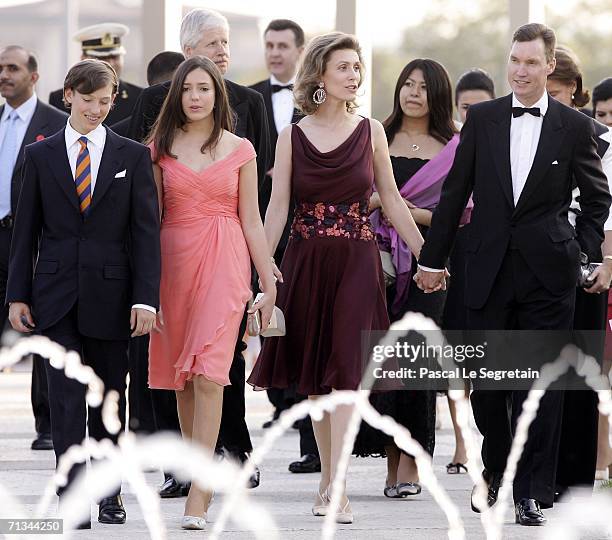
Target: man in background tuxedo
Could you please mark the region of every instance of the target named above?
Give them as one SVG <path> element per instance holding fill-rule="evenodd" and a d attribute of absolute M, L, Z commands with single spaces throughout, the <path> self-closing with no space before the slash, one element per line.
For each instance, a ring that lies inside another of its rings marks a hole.
<path fill-rule="evenodd" d="M 452 246 L 461 215 L 472 191 L 474 200 L 467 251 L 465 299 L 468 309 L 468 326 L 475 330 L 571 330 L 581 252 L 585 253 L 591 262 L 601 261 L 603 226 L 608 214 L 611 198 L 597 151 L 593 122 L 583 114 L 560 104 L 546 93 L 547 76 L 555 69 L 555 34 L 549 27 L 535 23 L 522 26 L 515 31 L 508 63 L 508 79 L 513 94 L 470 107 L 452 168 L 444 184 L 440 200 L 419 259 L 419 269 L 414 281 L 427 293 L 445 287 L 444 265 Z M 517 468 L 513 489 L 516 521 L 523 525 L 543 525 L 546 520 L 541 509 L 553 506 L 556 461 L 559 443 L 563 392 L 553 391 L 544 395 Z M 485 470 L 483 475 L 489 486 L 488 505 L 495 504 L 518 416 L 527 391 L 486 391 L 475 388 L 472 397 L 475 420 L 484 437 L 482 454 Z M 567 219 L 574 180 L 580 190 L 582 214 L 577 217 L 575 231 Z"/>
<path fill-rule="evenodd" d="M 0 294 L 2 301 L 0 308 L 0 325 L 3 330 L 7 320 L 8 310 L 4 304 L 8 271 L 8 264 L 13 222 L 21 185 L 26 145 L 49 137 L 64 127 L 68 115 L 40 102 L 35 92 L 35 85 L 39 78 L 37 60 L 33 54 L 18 46 L 9 46 L 0 50 L 0 94 L 6 101 L 5 105 L 0 106 Z M 30 446 L 34 450 L 53 450 L 52 444 L 47 379 L 41 357 L 34 356 L 32 370 L 31 400 L 35 421 L 36 437 Z"/>
<path fill-rule="evenodd" d="M 229 374 L 231 385 L 224 387 L 223 408 L 218 445 L 224 448 L 236 461 L 245 462 L 253 448 L 245 419 L 245 362 L 242 354 L 246 346 L 242 340 L 246 327 L 246 311 L 238 335 L 232 366 Z M 193 9 L 182 20 L 180 35 L 182 49 L 186 59 L 198 54 L 212 60 L 224 75 L 228 70 L 230 57 L 229 42 L 229 26 L 226 18 L 216 11 L 204 9 Z M 249 139 L 257 153 L 258 187 L 263 185 L 266 172 L 269 168 L 270 153 L 269 132 L 265 106 L 261 95 L 255 91 L 225 79 L 230 104 L 236 118 L 235 135 Z M 170 81 L 145 89 L 139 99 L 134 110 L 128 136 L 135 140 L 145 140 L 158 116 L 170 86 Z M 180 431 L 174 391 L 152 390 L 156 429 Z M 160 490 L 160 496 L 164 498 L 185 496 L 188 491 L 187 486 L 179 484 L 169 473 L 165 473 L 165 481 Z M 259 486 L 260 476 L 258 469 L 250 479 L 249 487 Z M 140 346 L 143 355 L 149 347 L 143 342 L 149 338 L 144 337 Z"/>
<path fill-rule="evenodd" d="M 148 86 L 153 86 L 172 79 L 174 72 L 180 64 L 184 61 L 184 57 L 181 53 L 173 51 L 162 51 L 152 58 L 147 67 L 147 78 Z M 129 127 L 131 123 L 131 114 L 118 122 L 110 126 L 114 132 L 122 136 L 128 136 Z"/>
<path fill-rule="evenodd" d="M 119 86 L 117 96 L 105 122 L 109 127 L 130 116 L 137 100 L 141 92 L 142 88 L 121 79 L 126 50 L 121 41 L 129 32 L 129 28 L 125 25 L 117 23 L 101 23 L 81 29 L 73 36 L 73 40 L 79 42 L 82 50 L 81 59 L 94 58 L 106 61 L 112 66 L 119 77 Z M 64 95 L 63 88 L 50 92 L 49 99 L 49 104 L 63 111 L 68 111 L 63 100 Z"/>
<path fill-rule="evenodd" d="M 297 122 L 303 115 L 295 108 L 292 90 L 305 41 L 303 29 L 293 21 L 285 19 L 278 19 L 270 22 L 264 33 L 265 61 L 270 77 L 250 87 L 262 94 L 267 111 L 271 148 L 274 154 L 278 135 L 288 124 Z M 310 415 L 298 422 L 300 434 L 300 450 L 301 460 L 290 463 L 289 470 L 296 473 L 320 472 L 320 461 L 312 427 Z M 274 408 L 273 417 L 263 424 L 263 428 L 271 427 L 283 411 L 291 407 L 298 400 L 304 399 L 295 395 L 295 390 L 267 389 L 267 395 Z M 271 168 L 267 173 L 259 191 L 259 206 L 263 222 L 271 196 L 274 159 L 271 160 Z M 282 260 L 289 236 L 291 219 L 294 210 L 293 203 L 289 209 L 287 223 L 274 256 L 279 265 Z"/>

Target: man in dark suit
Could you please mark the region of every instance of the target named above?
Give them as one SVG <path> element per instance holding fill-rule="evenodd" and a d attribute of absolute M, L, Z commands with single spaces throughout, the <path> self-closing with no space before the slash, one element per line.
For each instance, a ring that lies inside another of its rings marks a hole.
<path fill-rule="evenodd" d="M 444 265 L 451 248 L 461 215 L 472 191 L 475 204 L 471 220 L 467 257 L 466 301 L 469 327 L 476 330 L 568 330 L 572 329 L 575 292 L 582 250 L 592 262 L 601 261 L 603 230 L 611 199 L 598 155 L 592 120 L 579 112 L 564 106 L 546 94 L 546 79 L 555 67 L 555 36 L 552 30 L 542 24 L 527 24 L 515 31 L 508 63 L 508 78 L 513 94 L 471 107 L 462 132 L 454 163 L 445 182 L 426 242 L 421 251 L 416 281 L 424 291 L 433 292 L 445 285 Z M 545 393 L 517 469 L 513 487 L 516 520 L 523 525 L 541 525 L 546 521 L 540 509 L 553 505 L 556 460 L 558 447 L 563 392 L 554 391 Z M 516 422 L 526 395 L 524 391 L 485 391 L 476 389 L 472 396 L 475 419 L 484 439 L 482 453 L 485 469 L 483 475 L 489 486 L 488 504 L 494 504 L 508 455 Z M 568 223 L 567 215 L 574 180 L 580 190 L 582 214 L 576 219 L 576 230 Z"/>
<path fill-rule="evenodd" d="M 279 132 L 289 124 L 297 122 L 303 115 L 295 108 L 292 91 L 301 54 L 303 52 L 305 39 L 303 30 L 296 22 L 286 19 L 278 19 L 270 22 L 264 32 L 264 45 L 266 66 L 271 77 L 250 86 L 263 96 L 267 113 L 271 147 L 273 156 Z M 289 470 L 295 473 L 319 472 L 321 467 L 310 415 L 297 422 L 300 433 L 300 460 L 290 463 Z M 274 408 L 273 417 L 263 424 L 263 428 L 271 427 L 283 411 L 291 407 L 296 402 L 304 398 L 296 395 L 294 390 L 267 389 L 267 395 Z M 274 157 L 272 157 L 271 168 L 267 173 L 259 191 L 259 206 L 262 220 L 265 220 L 265 214 L 271 198 Z M 294 209 L 291 204 L 286 225 L 274 256 L 280 265 L 289 237 L 291 219 Z"/>
<path fill-rule="evenodd" d="M 6 296 L 9 254 L 12 232 L 13 217 L 16 211 L 22 176 L 24 161 L 24 150 L 26 145 L 48 137 L 63 128 L 66 122 L 67 115 L 41 102 L 35 94 L 35 85 L 39 78 L 37 60 L 33 54 L 18 46 L 10 46 L 0 50 L 0 95 L 6 100 L 6 104 L 0 107 L 0 294 L 3 300 Z M 30 446 L 34 450 L 53 450 L 46 374 L 40 357 L 35 356 L 33 360 L 32 373 L 31 400 L 35 421 L 36 437 Z M 7 320 L 8 309 L 3 302 L 0 308 L 0 324 L 3 329 Z"/>
<path fill-rule="evenodd" d="M 253 448 L 245 419 L 245 362 L 242 354 L 246 346 L 242 340 L 246 327 L 246 311 L 241 326 L 229 377 L 232 384 L 224 388 L 223 408 L 218 445 L 224 447 L 231 456 L 241 462 L 245 462 Z M 204 56 L 212 60 L 224 75 L 227 71 L 230 59 L 229 44 L 229 26 L 226 18 L 216 11 L 204 9 L 193 9 L 182 20 L 180 35 L 182 51 L 187 59 L 195 55 Z M 270 153 L 269 134 L 266 111 L 262 97 L 258 92 L 225 79 L 226 86 L 231 107 L 235 115 L 235 134 L 248 139 L 252 143 L 257 154 L 258 186 L 263 185 L 266 172 L 269 168 Z M 141 141 L 146 138 L 159 114 L 164 100 L 170 88 L 170 81 L 144 89 L 135 107 L 128 135 L 132 139 Z M 153 399 L 157 428 L 161 430 L 179 430 L 174 391 L 153 390 Z M 181 486 L 170 474 L 165 473 L 165 481 L 160 490 L 161 497 L 178 497 L 187 494 L 186 486 Z M 259 470 L 250 478 L 249 487 L 256 487 L 259 483 Z M 143 343 L 140 350 L 147 351 L 148 347 Z M 143 341 L 149 338 L 139 338 Z"/>
<path fill-rule="evenodd" d="M 171 80 L 175 70 L 184 61 L 184 57 L 181 53 L 173 51 L 162 51 L 156 55 L 149 63 L 147 67 L 147 78 L 148 86 L 152 86 L 167 81 Z M 113 131 L 119 135 L 127 137 L 131 121 L 131 115 L 110 126 Z"/>
<path fill-rule="evenodd" d="M 121 42 L 122 38 L 129 33 L 129 28 L 123 24 L 115 23 L 101 23 L 81 29 L 72 38 L 81 44 L 82 54 L 80 59 L 95 58 L 106 61 L 112 66 L 119 77 L 119 88 L 112 108 L 104 124 L 111 126 L 130 116 L 137 100 L 141 92 L 142 88 L 121 79 L 126 51 Z M 49 104 L 63 111 L 68 111 L 63 99 L 64 95 L 63 88 L 50 92 L 49 99 Z"/>
<path fill-rule="evenodd" d="M 21 332 L 34 331 L 81 355 L 83 363 L 91 367 L 104 384 L 105 394 L 114 389 L 120 395 L 125 394 L 128 338 L 148 333 L 154 325 L 159 304 L 160 257 L 159 234 L 159 211 L 149 151 L 146 147 L 118 136 L 102 125 L 118 86 L 116 74 L 107 63 L 89 58 L 71 67 L 64 84 L 66 101 L 71 104 L 71 115 L 63 130 L 26 148 L 23 183 L 15 220 L 15 229 L 11 249 L 6 300 L 9 305 L 9 319 L 14 329 Z M 58 461 L 70 446 L 83 442 L 88 418 L 89 435 L 97 440 L 108 438 L 116 443 L 118 434 L 108 433 L 99 407 L 86 410 L 85 387 L 45 361 L 48 380 L 53 443 Z M 126 518 L 118 487 L 115 494 L 100 500 L 98 520 L 102 523 L 122 524 Z M 80 469 L 76 467 L 69 473 L 69 484 Z M 80 527 L 90 528 L 89 517 Z M 58 489 L 60 498 L 66 488 Z"/>

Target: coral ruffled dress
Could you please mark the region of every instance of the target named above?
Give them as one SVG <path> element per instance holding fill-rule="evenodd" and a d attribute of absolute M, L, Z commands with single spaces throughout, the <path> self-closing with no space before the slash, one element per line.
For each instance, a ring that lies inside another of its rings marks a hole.
<path fill-rule="evenodd" d="M 247 301 L 251 296 L 250 281 L 251 277 L 250 258 L 238 213 L 239 168 L 257 156 L 251 144 L 245 138 L 233 152 L 198 173 L 167 155 L 158 162 L 163 172 L 163 193 L 164 213 L 161 228 L 161 244 L 162 266 L 160 296 L 164 325 L 161 332 L 152 332 L 149 353 L 149 388 L 181 390 L 194 375 L 201 375 L 221 385 L 230 385 L 229 373 L 239 329 Z"/>

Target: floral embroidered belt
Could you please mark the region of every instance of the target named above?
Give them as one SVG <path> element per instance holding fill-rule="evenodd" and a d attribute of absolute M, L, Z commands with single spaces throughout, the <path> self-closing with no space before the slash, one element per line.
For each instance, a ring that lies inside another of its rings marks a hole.
<path fill-rule="evenodd" d="M 368 216 L 368 201 L 350 203 L 301 203 L 296 206 L 295 215 L 291 229 L 291 239 L 309 239 L 317 237 L 337 237 L 358 240 L 371 241 L 375 238 L 372 226 Z"/>

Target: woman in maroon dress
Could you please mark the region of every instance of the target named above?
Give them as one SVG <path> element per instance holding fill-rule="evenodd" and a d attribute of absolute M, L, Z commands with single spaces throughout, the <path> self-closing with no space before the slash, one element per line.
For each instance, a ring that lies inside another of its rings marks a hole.
<path fill-rule="evenodd" d="M 286 388 L 295 384 L 298 392 L 311 398 L 338 390 L 358 390 L 362 378 L 361 331 L 385 330 L 389 324 L 385 302 L 385 291 L 379 253 L 368 214 L 368 203 L 375 181 L 386 213 L 410 248 L 418 257 L 423 240 L 395 184 L 385 134 L 380 123 L 354 114 L 357 91 L 363 79 L 363 66 L 359 44 L 354 37 L 338 32 L 315 37 L 309 44 L 294 87 L 296 104 L 306 116 L 298 124 L 285 128 L 278 137 L 271 201 L 266 214 L 265 229 L 270 251 L 274 252 L 284 227 L 291 196 L 297 202 L 291 235 L 281 266 L 284 282 L 278 286 L 277 305 L 284 311 L 287 324 L 286 337 L 267 339 L 249 380 L 256 387 Z M 352 406 L 340 406 L 313 424 L 321 459 L 321 479 L 313 510 L 314 515 L 325 515 L 329 501 L 328 491 L 337 473 L 343 438 L 353 410 Z M 336 518 L 340 523 L 352 523 L 353 517 L 344 489 Z"/>

